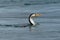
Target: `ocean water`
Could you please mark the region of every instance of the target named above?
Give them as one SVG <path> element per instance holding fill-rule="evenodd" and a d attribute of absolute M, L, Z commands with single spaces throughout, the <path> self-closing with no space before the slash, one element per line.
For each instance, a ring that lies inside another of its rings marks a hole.
<path fill-rule="evenodd" d="M 47 1 L 43 0 L 0 0 L 0 40 L 60 40 L 60 0 L 45 0 Z M 42 14 L 42 16 L 35 18 L 34 21 L 35 21 L 40 24 L 38 25 L 37 26 L 32 28 L 33 30 L 34 31 L 29 31 L 29 28 L 28 27 L 24 28 L 22 28 L 19 26 L 24 25 L 29 23 L 28 18 L 31 13 L 38 13 Z M 15 27 L 16 26 L 17 26 L 19 27 Z"/>

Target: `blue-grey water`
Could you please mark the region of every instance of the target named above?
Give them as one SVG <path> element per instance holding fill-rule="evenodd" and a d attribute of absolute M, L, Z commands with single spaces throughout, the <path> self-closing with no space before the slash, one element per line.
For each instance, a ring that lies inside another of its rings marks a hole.
<path fill-rule="evenodd" d="M 60 0 L 0 0 L 0 40 L 60 40 Z M 41 16 L 36 18 L 33 20 L 39 23 L 39 25 L 36 25 L 38 26 L 32 28 L 33 30 L 34 31 L 29 31 L 29 28 L 28 27 L 24 28 L 22 28 L 19 26 L 24 25 L 29 23 L 28 18 L 28 16 L 32 13 L 39 13 L 43 15 Z M 18 27 L 14 27 L 14 26 L 18 26 Z"/>

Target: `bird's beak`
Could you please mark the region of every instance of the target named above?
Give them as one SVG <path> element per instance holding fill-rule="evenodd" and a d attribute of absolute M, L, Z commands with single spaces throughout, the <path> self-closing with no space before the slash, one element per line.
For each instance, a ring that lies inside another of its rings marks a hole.
<path fill-rule="evenodd" d="M 41 16 L 41 14 L 36 13 L 35 16 L 38 17 L 36 16 Z"/>

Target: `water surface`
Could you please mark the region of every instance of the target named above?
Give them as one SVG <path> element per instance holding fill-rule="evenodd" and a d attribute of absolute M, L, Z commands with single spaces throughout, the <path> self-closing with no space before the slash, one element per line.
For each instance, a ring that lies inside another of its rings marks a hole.
<path fill-rule="evenodd" d="M 12 0 L 14 1 L 11 0 L 7 1 L 9 0 L 6 1 L 2 0 L 4 1 L 1 0 L 0 5 L 0 40 L 60 40 L 60 0 L 46 1 L 42 0 L 41 2 L 39 1 L 38 1 L 34 0 L 36 1 L 32 0 L 29 1 L 25 0 L 27 1 L 21 0 L 16 0 L 18 1 L 14 0 L 16 1 Z M 21 28 L 20 25 L 24 25 L 29 23 L 28 18 L 28 16 L 32 13 L 39 13 L 43 15 L 39 17 L 34 19 L 36 22 L 40 24 L 41 25 L 38 25 L 35 27 L 32 28 L 36 31 L 29 31 L 29 28 L 28 27 L 24 28 Z M 20 27 L 14 27 L 14 25 L 18 25 Z M 6 26 L 9 25 L 11 26 Z"/>

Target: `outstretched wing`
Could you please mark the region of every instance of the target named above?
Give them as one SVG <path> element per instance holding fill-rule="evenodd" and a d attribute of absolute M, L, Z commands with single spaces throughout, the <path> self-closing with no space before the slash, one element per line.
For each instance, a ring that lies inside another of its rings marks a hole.
<path fill-rule="evenodd" d="M 30 25 L 31 24 L 26 23 L 24 24 L 0 24 L 0 26 L 9 27 L 26 27 Z"/>
<path fill-rule="evenodd" d="M 31 25 L 27 23 L 26 23 L 24 24 L 15 24 L 14 27 L 26 27 Z"/>

